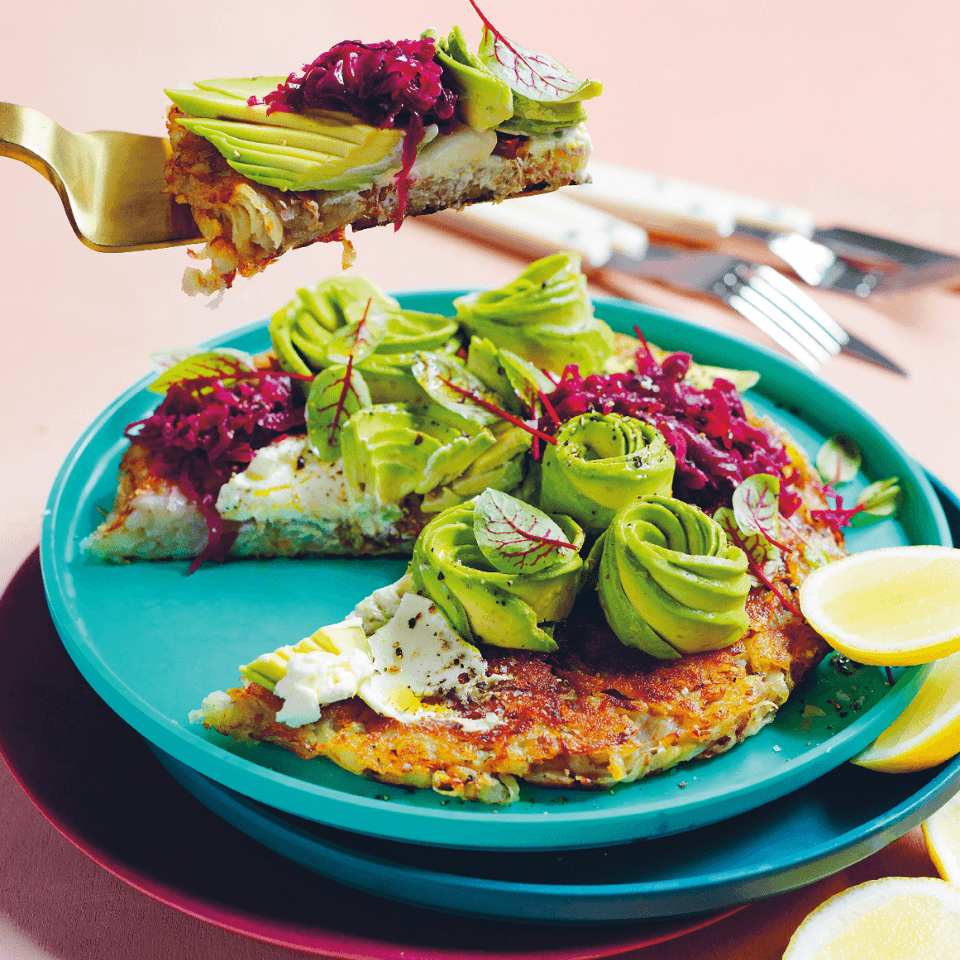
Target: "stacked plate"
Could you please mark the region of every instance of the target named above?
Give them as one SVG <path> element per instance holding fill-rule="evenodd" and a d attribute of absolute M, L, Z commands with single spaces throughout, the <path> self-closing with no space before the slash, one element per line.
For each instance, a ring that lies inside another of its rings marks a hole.
<path fill-rule="evenodd" d="M 892 685 L 876 667 L 843 672 L 828 659 L 765 730 L 728 754 L 606 792 L 549 791 L 524 786 L 519 800 L 505 808 L 466 804 L 428 792 L 388 787 L 355 777 L 324 761 L 304 761 L 277 748 L 234 745 L 188 721 L 206 693 L 238 683 L 237 665 L 345 615 L 356 600 L 400 575 L 403 560 L 240 561 L 187 574 L 187 563 L 108 565 L 86 558 L 78 546 L 112 500 L 124 425 L 148 414 L 157 399 L 139 383 L 107 409 L 77 444 L 56 481 L 45 520 L 41 557 L 47 601 L 64 647 L 91 687 L 145 739 L 174 778 L 217 815 L 289 860 L 347 885 L 422 907 L 520 923 L 620 924 L 704 915 L 813 881 L 867 855 L 907 830 L 948 798 L 960 769 L 952 767 L 912 777 L 886 777 L 845 764 L 897 716 L 923 679 L 922 667 L 901 671 Z M 871 481 L 896 475 L 906 495 L 899 518 L 852 530 L 847 542 L 853 551 L 901 543 L 953 543 L 944 505 L 956 515 L 956 502 L 925 475 L 870 417 L 823 383 L 764 349 L 622 300 L 597 299 L 596 313 L 622 333 L 639 326 L 648 340 L 665 348 L 690 352 L 703 364 L 758 370 L 762 379 L 748 396 L 754 408 L 783 425 L 811 455 L 835 432 L 850 436 L 863 452 L 863 474 L 848 488 L 853 496 Z M 432 291 L 400 297 L 412 309 L 449 314 L 456 291 Z M 269 346 L 265 323 L 243 329 L 225 342 L 253 353 Z M 682 930 L 703 920 L 670 920 Z"/>

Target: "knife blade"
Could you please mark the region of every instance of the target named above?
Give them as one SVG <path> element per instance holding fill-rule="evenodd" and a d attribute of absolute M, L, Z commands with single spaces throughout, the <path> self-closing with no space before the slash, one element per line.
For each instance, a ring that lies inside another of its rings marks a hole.
<path fill-rule="evenodd" d="M 906 371 L 883 353 L 842 328 L 797 287 L 770 267 L 750 266 L 722 254 L 650 245 L 646 230 L 572 199 L 573 194 L 547 193 L 504 204 L 478 204 L 460 211 L 446 211 L 429 216 L 425 222 L 523 255 L 540 256 L 562 250 L 576 251 L 582 258 L 585 271 L 619 270 L 689 292 L 718 298 L 750 320 L 813 370 L 840 350 L 906 377 Z M 813 335 L 803 324 L 788 317 L 788 333 L 775 329 L 751 301 L 752 288 L 743 296 L 743 286 L 754 279 L 752 273 L 763 270 L 756 283 L 769 291 L 768 299 L 787 306 L 785 312 L 816 321 Z M 803 305 L 800 313 L 792 305 Z"/>
<path fill-rule="evenodd" d="M 750 245 L 749 255 L 752 260 L 768 251 L 776 261 L 788 265 L 806 284 L 863 298 L 879 293 L 893 293 L 933 286 L 947 287 L 960 283 L 960 257 L 843 227 L 821 228 L 815 225 L 812 214 L 798 207 L 784 205 L 592 159 L 590 169 L 594 182 L 573 188 L 577 199 L 667 237 L 714 246 L 725 246 L 731 241 Z"/>

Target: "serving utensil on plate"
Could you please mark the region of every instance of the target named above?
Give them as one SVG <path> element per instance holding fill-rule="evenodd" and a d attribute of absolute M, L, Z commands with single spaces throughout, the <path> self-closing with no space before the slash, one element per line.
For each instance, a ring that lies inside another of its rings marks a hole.
<path fill-rule="evenodd" d="M 864 298 L 933 286 L 952 286 L 960 290 L 960 257 L 845 228 L 817 228 L 809 211 L 688 182 L 662 177 L 628 167 L 592 160 L 590 167 L 593 183 L 576 188 L 576 198 L 664 236 L 716 246 L 737 244 L 753 259 L 766 257 L 789 268 L 808 285 Z"/>
<path fill-rule="evenodd" d="M 56 187 L 73 230 L 85 245 L 100 252 L 122 252 L 151 249 L 195 242 L 202 239 L 188 207 L 176 202 L 165 190 L 164 164 L 171 150 L 168 139 L 113 131 L 73 134 L 32 108 L 0 102 L 0 155 L 20 160 L 37 170 Z"/>
<path fill-rule="evenodd" d="M 755 264 L 721 253 L 652 245 L 644 229 L 577 201 L 573 192 L 544 194 L 524 199 L 523 203 L 479 204 L 457 212 L 445 211 L 433 215 L 428 222 L 492 244 L 536 256 L 560 250 L 573 250 L 581 254 L 586 272 L 618 270 L 723 302 L 761 330 L 812 372 L 818 372 L 822 364 L 843 351 L 905 376 L 907 372 L 890 358 L 846 330 L 790 280 L 768 265 Z"/>

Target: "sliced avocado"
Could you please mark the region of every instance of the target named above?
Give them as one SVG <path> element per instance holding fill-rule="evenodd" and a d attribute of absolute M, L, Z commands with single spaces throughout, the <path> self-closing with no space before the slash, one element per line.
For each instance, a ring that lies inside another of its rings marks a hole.
<path fill-rule="evenodd" d="M 297 157 L 309 163 L 317 163 L 317 156 L 343 159 L 348 157 L 359 162 L 373 162 L 381 158 L 384 145 L 392 148 L 402 137 L 372 138 L 358 143 L 355 128 L 331 126 L 304 130 L 220 119 L 200 118 L 184 118 L 180 124 L 205 137 L 219 136 L 232 147 L 254 145 L 265 154 Z"/>
<path fill-rule="evenodd" d="M 494 75 L 468 47 L 459 27 L 455 26 L 447 37 L 437 40 L 436 60 L 452 80 L 458 94 L 457 113 L 462 121 L 476 130 L 490 130 L 512 116 L 514 111 L 512 93 L 508 84 Z"/>
<path fill-rule="evenodd" d="M 323 651 L 337 655 L 355 650 L 359 650 L 370 655 L 370 646 L 360 624 L 341 623 L 320 628 L 312 635 L 300 641 L 296 644 L 283 646 L 270 653 L 263 654 L 254 661 L 240 667 L 241 675 L 273 692 L 277 683 L 286 675 L 288 662 L 293 654 L 308 653 L 314 651 Z"/>
<path fill-rule="evenodd" d="M 553 624 L 569 616 L 580 585 L 582 562 L 579 552 L 584 542 L 584 533 L 575 522 L 562 515 L 552 517 L 576 550 L 549 569 L 527 574 L 505 574 L 494 569 L 477 545 L 473 521 L 475 501 L 469 501 L 446 510 L 436 516 L 422 531 L 415 545 L 410 570 L 416 588 L 435 602 L 456 633 L 469 642 L 481 642 L 503 647 L 544 651 L 557 650 L 557 644 L 552 635 Z"/>
<path fill-rule="evenodd" d="M 437 405 L 397 404 L 376 404 L 351 416 L 342 429 L 341 440 L 347 478 L 353 488 L 378 497 L 382 503 L 399 503 L 412 492 L 423 494 L 462 475 L 479 455 L 496 443 L 494 435 L 488 430 L 457 417 Z"/>
<path fill-rule="evenodd" d="M 370 655 L 371 651 L 368 640 L 360 624 L 343 622 L 322 627 L 315 632 L 309 639 L 330 652 L 338 655 L 348 653 L 356 650 Z"/>
<path fill-rule="evenodd" d="M 420 508 L 426 513 L 436 513 L 481 494 L 485 489 L 494 489 L 508 492 L 513 491 L 523 483 L 527 470 L 526 455 L 531 445 L 531 435 L 524 430 L 506 424 L 506 429 L 492 428 L 497 438 L 496 444 L 478 456 L 464 473 L 447 484 L 434 489 L 425 495 Z"/>
<path fill-rule="evenodd" d="M 273 91 L 286 82 L 287 77 L 281 76 L 271 77 L 237 78 L 217 78 L 209 80 L 195 82 L 195 86 L 201 90 L 224 94 L 224 95 L 241 99 L 245 101 L 252 97 L 263 99 L 266 94 Z"/>
<path fill-rule="evenodd" d="M 382 292 L 371 282 L 360 275 L 346 274 L 327 279 L 313 287 L 299 289 L 295 298 L 274 314 L 270 326 L 271 340 L 282 366 L 289 372 L 307 374 L 320 371 L 330 363 L 326 350 L 332 334 L 357 324 L 363 317 L 370 302 L 373 313 L 386 315 L 386 333 L 374 352 L 362 360 L 359 366 L 374 403 L 426 401 L 426 397 L 410 370 L 418 350 L 438 350 L 447 352 L 459 350 L 459 342 L 455 337 L 458 327 L 456 320 L 438 315 L 402 309 L 398 301 Z"/>
<path fill-rule="evenodd" d="M 533 100 L 514 93 L 515 113 L 524 119 L 552 123 L 558 126 L 574 126 L 586 119 L 586 113 L 581 102 L 577 100 L 556 103 Z"/>
<path fill-rule="evenodd" d="M 228 119 L 292 129 L 313 130 L 334 128 L 367 127 L 348 114 L 330 111 L 311 111 L 303 113 L 275 111 L 268 115 L 266 104 L 249 105 L 246 100 L 225 93 L 197 88 L 193 89 L 167 89 L 164 93 L 186 114 L 195 118 Z M 365 135 L 359 132 L 355 135 L 361 138 Z"/>
<path fill-rule="evenodd" d="M 181 125 L 211 142 L 231 166 L 250 178 L 284 190 L 308 190 L 340 188 L 344 176 L 369 181 L 396 162 L 393 154 L 402 137 L 402 131 L 383 131 L 370 127 L 370 136 L 360 143 L 355 142 L 356 127 L 326 127 L 307 131 L 227 120 L 187 118 L 181 119 Z M 349 130 L 350 136 L 339 136 Z"/>

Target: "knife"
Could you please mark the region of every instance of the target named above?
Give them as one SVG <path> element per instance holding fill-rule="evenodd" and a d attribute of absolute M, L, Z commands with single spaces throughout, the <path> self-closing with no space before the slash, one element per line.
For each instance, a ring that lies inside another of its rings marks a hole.
<path fill-rule="evenodd" d="M 594 182 L 573 188 L 577 199 L 664 236 L 715 246 L 738 241 L 751 247 L 751 258 L 763 257 L 764 247 L 778 261 L 787 265 L 808 285 L 865 298 L 877 293 L 896 293 L 925 287 L 960 285 L 960 257 L 843 227 L 818 228 L 808 211 L 689 182 L 662 177 L 623 166 L 592 160 L 589 168 Z"/>
<path fill-rule="evenodd" d="M 562 250 L 573 250 L 581 256 L 585 271 L 618 270 L 666 284 L 684 292 L 715 297 L 738 311 L 814 371 L 833 354 L 843 351 L 906 377 L 906 371 L 883 353 L 843 329 L 795 285 L 769 267 L 751 265 L 722 254 L 651 245 L 644 229 L 572 199 L 573 194 L 547 193 L 504 204 L 477 204 L 460 211 L 444 211 L 431 215 L 424 222 L 524 255 L 540 256 Z M 787 304 L 789 313 L 792 300 L 807 303 L 802 312 L 817 319 L 814 331 L 788 319 L 786 337 L 750 302 L 751 290 L 745 297 L 740 294 L 749 273 L 758 275 L 754 282 L 770 291 L 768 299 Z"/>

